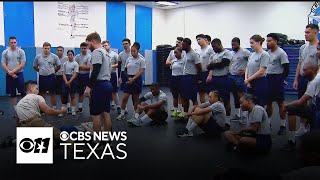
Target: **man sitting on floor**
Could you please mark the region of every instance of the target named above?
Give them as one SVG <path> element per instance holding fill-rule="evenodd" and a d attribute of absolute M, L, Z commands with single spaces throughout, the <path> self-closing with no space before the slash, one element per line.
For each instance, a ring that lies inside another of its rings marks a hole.
<path fill-rule="evenodd" d="M 271 130 L 270 121 L 269 121 L 267 113 L 264 108 L 260 106 L 255 104 L 256 98 L 249 94 L 245 94 L 240 100 L 240 104 L 242 111 L 249 111 L 248 118 L 248 127 L 242 128 L 239 132 L 233 131 L 228 131 L 224 132 L 224 136 L 227 141 L 233 145 L 233 150 L 239 150 L 239 145 L 243 145 L 240 147 L 252 147 L 261 152 L 267 152 L 271 149 L 272 143 L 271 134 L 270 136 Z"/>
<path fill-rule="evenodd" d="M 199 105 L 193 106 L 188 113 L 189 119 L 185 129 L 177 135 L 180 137 L 188 137 L 193 136 L 193 129 L 197 126 L 198 126 L 202 129 L 208 134 L 213 135 L 218 135 L 222 132 L 226 122 L 226 111 L 224 107 L 224 106 L 220 100 L 220 97 L 218 91 L 211 91 L 209 94 L 209 102 L 204 103 Z"/>
<path fill-rule="evenodd" d="M 25 88 L 27 95 L 20 100 L 17 105 L 16 110 L 17 108 L 17 113 L 18 119 L 17 126 L 22 127 L 53 127 L 53 139 L 56 146 L 60 141 L 60 130 L 54 127 L 50 124 L 42 120 L 40 112 L 41 111 L 48 115 L 54 116 L 58 116 L 60 114 L 64 114 L 67 112 L 65 107 L 62 107 L 61 110 L 57 110 L 49 107 L 46 103 L 44 98 L 42 96 L 38 95 L 39 91 L 38 89 L 37 82 L 33 81 L 29 81 L 25 83 Z"/>
<path fill-rule="evenodd" d="M 153 83 L 150 87 L 151 92 L 146 93 L 144 96 L 139 99 L 139 104 L 134 116 L 132 119 L 128 120 L 128 123 L 131 123 L 136 126 L 142 126 L 144 121 L 149 118 L 150 118 L 157 123 L 160 123 L 165 122 L 168 116 L 167 107 L 168 107 L 167 96 L 164 92 L 160 90 L 160 88 L 159 84 L 155 83 Z M 144 110 L 145 114 L 143 117 L 139 118 L 139 116 Z M 151 104 L 146 104 L 148 103 L 144 102 L 148 100 L 152 101 L 151 102 Z"/>

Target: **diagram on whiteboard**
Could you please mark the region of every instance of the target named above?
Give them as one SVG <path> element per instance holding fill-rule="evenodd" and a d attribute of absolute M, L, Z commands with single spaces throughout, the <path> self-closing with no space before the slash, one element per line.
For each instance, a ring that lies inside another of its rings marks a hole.
<path fill-rule="evenodd" d="M 88 6 L 84 5 L 81 5 L 73 2 L 67 3 L 69 2 L 56 2 L 58 3 L 57 7 L 58 13 L 58 30 L 65 31 L 65 32 L 70 34 L 70 39 L 73 39 L 77 37 L 82 37 L 80 38 L 86 37 L 87 33 L 88 26 L 89 20 L 88 15 L 89 11 L 88 10 Z"/>

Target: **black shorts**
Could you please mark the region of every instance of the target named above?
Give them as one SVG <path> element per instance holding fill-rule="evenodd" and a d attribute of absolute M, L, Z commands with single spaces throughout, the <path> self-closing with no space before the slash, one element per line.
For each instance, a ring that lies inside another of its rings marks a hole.
<path fill-rule="evenodd" d="M 308 119 L 310 121 L 312 121 L 315 117 L 315 112 L 313 110 L 310 106 L 291 106 L 293 107 L 288 107 L 287 111 L 289 116 L 296 116 Z"/>
<path fill-rule="evenodd" d="M 261 152 L 270 150 L 270 149 L 272 146 L 272 139 L 270 134 L 266 135 L 260 134 L 243 134 L 242 137 L 251 137 L 256 139 L 256 150 Z"/>
<path fill-rule="evenodd" d="M 207 123 L 206 124 L 202 124 L 198 126 L 206 133 L 210 135 L 217 135 L 221 133 L 222 131 L 223 133 L 223 128 L 217 124 L 216 120 L 212 118 L 212 116 L 209 117 L 211 118 L 209 118 Z"/>
<path fill-rule="evenodd" d="M 158 121 L 166 121 L 168 117 L 168 113 L 162 110 L 159 110 L 154 117 L 153 120 Z"/>
<path fill-rule="evenodd" d="M 61 95 L 62 93 L 62 85 L 64 81 L 62 75 L 56 75 L 56 93 L 57 95 Z"/>

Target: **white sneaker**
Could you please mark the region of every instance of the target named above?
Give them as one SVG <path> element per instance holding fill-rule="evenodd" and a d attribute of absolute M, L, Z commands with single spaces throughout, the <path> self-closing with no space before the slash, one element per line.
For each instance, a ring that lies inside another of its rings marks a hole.
<path fill-rule="evenodd" d="M 310 126 L 309 125 L 306 127 L 301 127 L 297 130 L 299 131 L 296 131 L 295 135 L 296 137 L 300 137 L 301 136 L 309 131 L 310 131 Z"/>
<path fill-rule="evenodd" d="M 118 119 L 119 121 L 124 119 L 125 117 L 126 116 L 121 114 L 117 117 L 117 121 Z"/>
<path fill-rule="evenodd" d="M 63 117 L 63 114 L 59 114 L 58 117 Z"/>
<path fill-rule="evenodd" d="M 72 112 L 72 116 L 76 116 L 76 112 Z"/>

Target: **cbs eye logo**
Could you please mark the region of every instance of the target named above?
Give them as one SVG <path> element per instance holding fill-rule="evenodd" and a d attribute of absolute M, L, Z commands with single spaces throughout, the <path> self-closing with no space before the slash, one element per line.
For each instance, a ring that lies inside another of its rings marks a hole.
<path fill-rule="evenodd" d="M 21 140 L 19 146 L 21 151 L 25 153 L 32 153 L 30 152 L 37 153 L 47 153 L 48 151 L 50 140 L 50 138 L 38 138 L 34 140 L 33 140 L 29 138 L 25 138 Z"/>

